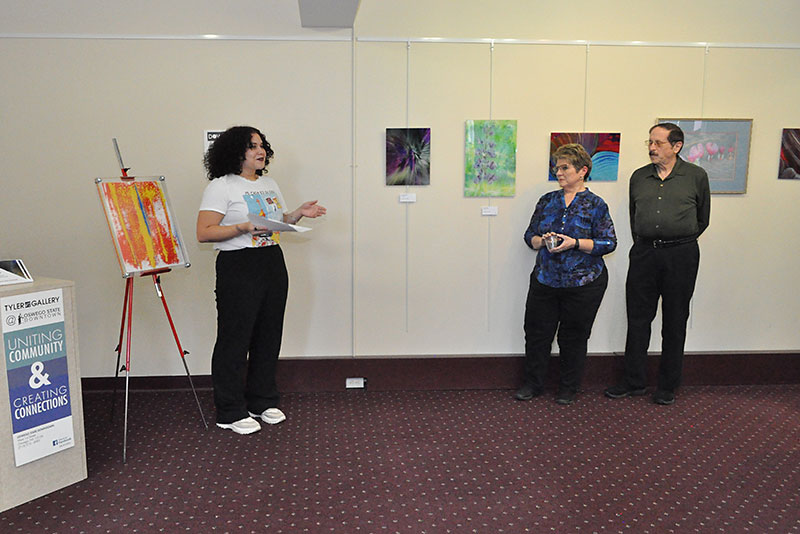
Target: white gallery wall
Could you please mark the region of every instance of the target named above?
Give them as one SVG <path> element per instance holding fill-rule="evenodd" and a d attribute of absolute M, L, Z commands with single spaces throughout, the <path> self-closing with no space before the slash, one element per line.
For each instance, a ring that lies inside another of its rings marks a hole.
<path fill-rule="evenodd" d="M 301 29 L 295 1 L 245 1 L 223 10 L 214 2 L 142 3 L 135 11 L 127 4 L 81 0 L 59 11 L 48 2 L 3 2 L 8 14 L 0 23 L 0 185 L 0 258 L 23 258 L 34 276 L 68 279 L 76 283 L 82 375 L 113 375 L 124 285 L 92 179 L 119 175 L 110 139 L 117 137 L 126 163 L 139 176 L 164 175 L 193 266 L 162 275 L 164 290 L 193 373 L 208 373 L 215 332 L 213 249 L 194 240 L 195 213 L 206 181 L 202 165 L 203 131 L 248 123 L 263 129 L 277 153 L 270 167 L 291 208 L 310 198 L 328 206 L 328 217 L 306 222 L 314 231 L 281 239 L 291 277 L 283 351 L 284 358 L 519 354 L 523 351 L 522 314 L 534 254 L 521 240 L 536 200 L 555 185 L 547 181 L 549 134 L 553 131 L 621 131 L 619 181 L 588 184 L 608 202 L 620 238 L 617 251 L 606 257 L 611 280 L 590 341 L 590 353 L 621 352 L 625 334 L 624 282 L 631 239 L 627 216 L 627 177 L 648 160 L 643 141 L 657 116 L 754 119 L 746 195 L 713 195 L 711 226 L 701 238 L 701 264 L 686 347 L 692 351 L 771 351 L 800 349 L 798 269 L 800 181 L 776 180 L 781 128 L 800 127 L 800 41 L 791 22 L 800 15 L 796 2 L 678 2 L 660 7 L 612 1 L 602 10 L 589 1 L 545 5 L 529 1 L 462 2 L 362 0 L 354 31 Z M 514 198 L 464 198 L 464 120 L 489 118 L 518 120 L 517 190 Z M 184 373 L 163 312 L 148 278 L 135 281 L 132 375 L 167 375 Z M 384 129 L 404 126 L 432 128 L 431 186 L 385 187 Z M 481 206 L 497 206 L 497 217 L 481 217 Z M 400 204 L 401 193 L 416 193 L 417 203 Z M 656 323 L 651 349 L 658 350 Z"/>

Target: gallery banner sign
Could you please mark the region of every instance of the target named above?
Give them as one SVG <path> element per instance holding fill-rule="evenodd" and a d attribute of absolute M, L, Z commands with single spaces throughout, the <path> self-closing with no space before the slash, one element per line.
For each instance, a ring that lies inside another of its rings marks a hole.
<path fill-rule="evenodd" d="M 15 463 L 19 466 L 74 446 L 74 437 L 69 386 L 63 293 L 61 289 L 45 291 L 11 296 L 0 299 L 4 352 L 9 391 Z"/>

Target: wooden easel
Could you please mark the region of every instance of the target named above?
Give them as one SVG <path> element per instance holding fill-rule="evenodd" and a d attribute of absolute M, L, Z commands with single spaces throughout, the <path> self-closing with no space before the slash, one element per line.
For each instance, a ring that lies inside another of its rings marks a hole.
<path fill-rule="evenodd" d="M 133 309 L 133 290 L 134 276 L 130 275 L 126 280 L 118 345 L 115 350 L 117 354 L 117 360 L 112 401 L 111 414 L 113 418 L 116 399 L 117 381 L 121 370 L 125 370 L 125 398 L 123 448 L 123 463 L 126 463 L 128 410 L 129 400 L 129 383 L 131 352 L 131 340 Z M 168 267 L 139 273 L 142 277 L 151 275 L 157 295 L 161 301 L 174 338 L 203 423 L 207 430 L 208 427 L 185 357 L 189 352 L 183 349 L 173 322 L 160 281 L 160 274 L 172 271 Z M 135 177 L 128 176 L 127 171 L 131 169 L 124 166 L 116 138 L 113 138 L 113 144 L 122 174 L 121 179 L 125 181 L 134 181 Z M 125 343 L 125 365 L 120 367 L 123 339 Z"/>

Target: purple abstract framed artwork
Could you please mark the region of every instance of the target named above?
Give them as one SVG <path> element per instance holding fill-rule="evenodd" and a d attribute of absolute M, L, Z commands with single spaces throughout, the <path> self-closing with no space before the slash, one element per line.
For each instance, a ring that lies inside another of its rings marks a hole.
<path fill-rule="evenodd" d="M 392 186 L 397 185 L 430 185 L 430 160 L 431 128 L 386 128 L 386 185 Z"/>
<path fill-rule="evenodd" d="M 778 179 L 800 179 L 800 128 L 783 129 L 781 143 Z"/>

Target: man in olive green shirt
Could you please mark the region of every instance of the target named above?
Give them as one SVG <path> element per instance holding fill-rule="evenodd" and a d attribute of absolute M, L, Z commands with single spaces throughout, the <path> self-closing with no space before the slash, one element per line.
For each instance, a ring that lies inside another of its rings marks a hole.
<path fill-rule="evenodd" d="M 687 322 L 699 264 L 698 236 L 708 227 L 710 216 L 710 191 L 707 173 L 700 167 L 684 161 L 678 157 L 684 141 L 683 132 L 676 124 L 662 123 L 651 128 L 648 146 L 651 163 L 635 171 L 630 179 L 630 221 L 634 243 L 631 252 L 626 288 L 628 329 L 624 360 L 624 377 L 620 383 L 605 390 L 605 396 L 612 398 L 645 395 L 647 383 L 647 355 L 651 334 L 651 324 L 656 315 L 659 298 L 662 302 L 662 352 L 659 364 L 657 388 L 652 398 L 656 404 L 668 405 L 674 403 L 676 390 L 680 383 Z"/>

